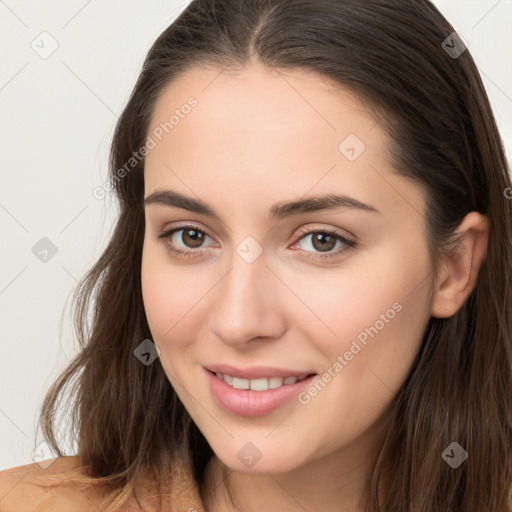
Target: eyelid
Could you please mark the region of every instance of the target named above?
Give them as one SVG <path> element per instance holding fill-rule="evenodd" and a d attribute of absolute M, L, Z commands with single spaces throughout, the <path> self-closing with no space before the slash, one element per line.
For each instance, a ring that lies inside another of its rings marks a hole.
<path fill-rule="evenodd" d="M 193 222 L 188 222 L 184 221 L 182 224 L 174 225 L 167 227 L 156 233 L 155 232 L 155 237 L 159 238 L 163 238 L 167 235 L 173 234 L 177 231 L 184 229 L 194 229 L 203 233 L 213 240 L 218 243 L 215 239 L 209 232 L 209 230 Z"/>
<path fill-rule="evenodd" d="M 341 228 L 333 227 L 328 227 L 309 224 L 300 228 L 295 236 L 299 238 L 304 235 L 309 234 L 313 231 L 322 231 L 326 232 L 331 231 L 335 231 L 341 236 L 347 238 L 351 238 L 355 242 L 357 242 L 357 237 L 350 232 L 346 230 L 341 230 Z M 215 240 L 215 237 L 211 235 L 207 229 L 194 223 L 193 221 L 189 222 L 184 221 L 184 224 L 172 225 L 171 227 L 163 229 L 158 233 L 156 234 L 157 238 L 160 234 L 168 233 L 174 230 L 189 228 L 196 229 L 203 232 L 213 240 Z M 338 231 L 344 231 L 348 234 L 346 236 L 342 233 L 338 233 Z"/>
<path fill-rule="evenodd" d="M 346 230 L 343 230 L 341 228 L 333 227 L 328 227 L 315 225 L 311 226 L 310 224 L 305 227 L 301 227 L 298 232 L 298 235 L 299 239 L 303 235 L 311 234 L 311 232 L 335 232 L 337 236 L 340 236 L 349 240 L 353 241 L 354 243 L 358 241 L 356 236 Z M 343 231 L 348 234 L 345 235 L 341 232 Z"/>

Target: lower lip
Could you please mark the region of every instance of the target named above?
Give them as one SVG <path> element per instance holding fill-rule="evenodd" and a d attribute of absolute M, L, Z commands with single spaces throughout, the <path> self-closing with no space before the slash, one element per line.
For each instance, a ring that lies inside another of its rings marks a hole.
<path fill-rule="evenodd" d="M 205 369 L 207 376 L 210 390 L 215 399 L 220 406 L 227 411 L 238 416 L 249 417 L 259 417 L 269 413 L 275 410 L 286 403 L 297 397 L 300 392 L 311 384 L 316 375 L 311 376 L 299 382 L 284 385 L 278 388 L 271 389 L 264 391 L 242 390 L 236 389 L 217 377 L 211 372 Z"/>

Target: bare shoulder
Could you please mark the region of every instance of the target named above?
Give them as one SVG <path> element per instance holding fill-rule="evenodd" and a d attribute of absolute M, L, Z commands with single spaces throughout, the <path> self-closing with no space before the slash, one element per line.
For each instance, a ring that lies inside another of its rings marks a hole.
<path fill-rule="evenodd" d="M 71 456 L 45 460 L 8 469 L 0 472 L 0 512 L 47 512 L 74 511 L 86 512 L 100 509 L 98 499 L 87 489 L 73 481 L 72 472 L 80 468 L 82 464 L 80 456 Z"/>

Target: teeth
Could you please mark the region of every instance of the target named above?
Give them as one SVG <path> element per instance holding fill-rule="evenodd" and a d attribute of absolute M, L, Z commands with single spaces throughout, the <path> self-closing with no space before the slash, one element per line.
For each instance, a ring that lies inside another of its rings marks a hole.
<path fill-rule="evenodd" d="M 265 391 L 269 389 L 274 389 L 286 385 L 292 384 L 305 379 L 307 375 L 296 377 L 293 376 L 284 378 L 280 377 L 249 379 L 239 378 L 217 372 L 216 375 L 217 377 L 236 389 L 244 390 Z"/>

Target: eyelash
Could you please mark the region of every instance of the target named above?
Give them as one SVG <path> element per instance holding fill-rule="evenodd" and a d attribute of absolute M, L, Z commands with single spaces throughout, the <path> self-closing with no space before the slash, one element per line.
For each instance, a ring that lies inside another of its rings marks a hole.
<path fill-rule="evenodd" d="M 307 256 L 310 258 L 322 260 L 326 260 L 338 256 L 342 253 L 347 252 L 351 252 L 357 248 L 357 243 L 343 236 L 336 231 L 331 229 L 313 230 L 309 230 L 303 229 L 299 234 L 298 242 L 309 235 L 319 233 L 331 236 L 336 240 L 343 242 L 346 246 L 331 253 L 313 253 L 317 256 Z M 204 235 L 209 236 L 206 232 L 193 225 L 184 225 L 182 226 L 176 227 L 156 235 L 157 238 L 162 240 L 164 243 L 171 238 L 173 234 L 179 231 L 190 229 L 198 232 Z M 194 250 L 182 250 L 166 244 L 166 248 L 170 253 L 180 257 L 192 257 L 192 255 L 202 255 L 204 250 L 200 249 Z M 313 251 L 304 251 L 310 253 Z"/>

